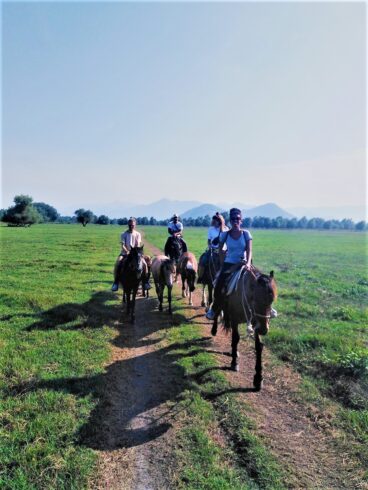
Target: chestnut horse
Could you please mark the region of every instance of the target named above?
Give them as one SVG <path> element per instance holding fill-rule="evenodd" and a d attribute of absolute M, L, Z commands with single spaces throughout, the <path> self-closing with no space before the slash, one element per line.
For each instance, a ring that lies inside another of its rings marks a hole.
<path fill-rule="evenodd" d="M 182 297 L 187 297 L 189 293 L 189 305 L 193 305 L 192 298 L 192 293 L 195 289 L 196 276 L 198 269 L 197 261 L 193 253 L 189 252 L 184 252 L 181 256 L 179 260 L 177 269 L 177 273 L 181 275 L 182 285 Z M 185 282 L 187 283 L 185 287 Z"/>
<path fill-rule="evenodd" d="M 235 289 L 224 299 L 225 329 L 232 330 L 232 355 L 231 369 L 235 371 L 239 371 L 239 355 L 237 349 L 240 337 L 238 328 L 239 324 L 252 321 L 254 329 L 256 358 L 255 375 L 253 380 L 253 384 L 256 391 L 260 390 L 262 386 L 262 356 L 263 344 L 260 339 L 260 335 L 265 335 L 268 333 L 271 315 L 271 306 L 273 302 L 277 297 L 277 289 L 273 271 L 268 275 L 264 274 L 253 266 L 250 272 L 243 269 Z"/>
<path fill-rule="evenodd" d="M 141 247 L 132 247 L 129 253 L 125 259 L 122 267 L 120 279 L 123 289 L 123 303 L 126 299 L 127 307 L 126 313 L 131 316 L 130 317 L 132 324 L 135 320 L 135 300 L 140 282 L 146 280 L 144 273 L 143 252 L 143 246 Z"/>
<path fill-rule="evenodd" d="M 162 304 L 163 302 L 163 294 L 166 285 L 168 292 L 168 311 L 170 315 L 172 313 L 171 306 L 171 299 L 174 277 L 176 269 L 175 261 L 164 255 L 159 255 L 153 259 L 151 268 L 157 294 L 159 302 L 159 311 L 163 310 Z"/>

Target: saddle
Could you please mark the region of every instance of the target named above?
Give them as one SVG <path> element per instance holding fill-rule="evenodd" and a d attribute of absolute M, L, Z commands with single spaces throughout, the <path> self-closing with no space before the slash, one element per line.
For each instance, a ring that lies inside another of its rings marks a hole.
<path fill-rule="evenodd" d="M 240 279 L 243 275 L 243 274 L 247 273 L 244 263 L 239 263 L 241 264 L 236 264 L 227 271 L 222 291 L 224 295 L 228 296 L 235 290 L 236 290 Z M 214 287 L 216 286 L 217 280 L 220 274 L 219 270 L 214 280 Z"/>

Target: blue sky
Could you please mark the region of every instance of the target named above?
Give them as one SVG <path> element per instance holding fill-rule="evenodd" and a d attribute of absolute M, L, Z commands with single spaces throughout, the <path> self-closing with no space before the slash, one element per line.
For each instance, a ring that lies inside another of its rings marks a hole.
<path fill-rule="evenodd" d="M 2 206 L 9 206 L 15 194 L 25 193 L 53 205 L 60 211 L 113 202 L 147 203 L 163 198 L 208 202 L 235 201 L 256 205 L 272 201 L 283 207 L 364 205 L 366 197 L 366 7 L 364 3 L 62 3 L 9 3 L 2 4 Z"/>

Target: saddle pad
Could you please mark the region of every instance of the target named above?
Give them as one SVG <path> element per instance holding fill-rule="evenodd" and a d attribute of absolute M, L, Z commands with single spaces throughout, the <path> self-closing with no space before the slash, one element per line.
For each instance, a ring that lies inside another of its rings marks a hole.
<path fill-rule="evenodd" d="M 245 266 L 242 266 L 242 267 L 234 272 L 231 276 L 228 282 L 226 290 L 226 296 L 230 295 L 233 291 L 237 289 L 238 283 L 241 277 L 246 271 Z"/>

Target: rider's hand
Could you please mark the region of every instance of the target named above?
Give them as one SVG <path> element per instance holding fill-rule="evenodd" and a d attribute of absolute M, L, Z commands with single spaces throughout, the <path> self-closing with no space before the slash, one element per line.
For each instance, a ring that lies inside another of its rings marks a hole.
<path fill-rule="evenodd" d="M 246 270 L 249 271 L 251 270 L 251 264 L 247 262 L 245 265 Z"/>

